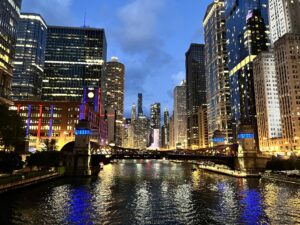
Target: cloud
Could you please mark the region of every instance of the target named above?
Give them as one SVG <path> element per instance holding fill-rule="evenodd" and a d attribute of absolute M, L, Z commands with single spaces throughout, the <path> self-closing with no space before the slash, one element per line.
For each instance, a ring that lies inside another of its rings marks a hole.
<path fill-rule="evenodd" d="M 137 53 L 146 49 L 148 50 L 161 44 L 161 40 L 158 38 L 156 26 L 157 26 L 158 18 L 159 13 L 163 10 L 166 0 L 135 0 L 125 5 L 118 10 L 118 16 L 121 24 L 119 33 L 121 38 L 121 44 L 125 51 L 133 53 Z"/>
<path fill-rule="evenodd" d="M 172 75 L 171 76 L 172 79 L 175 85 L 179 85 L 182 80 L 185 80 L 186 74 L 184 71 L 179 71 L 179 72 Z"/>
<path fill-rule="evenodd" d="M 27 1 L 23 1 L 22 10 L 22 11 L 27 12 L 32 12 L 41 14 L 48 24 L 53 25 L 70 25 L 72 22 L 72 18 L 71 7 L 73 0 L 25 0 Z"/>

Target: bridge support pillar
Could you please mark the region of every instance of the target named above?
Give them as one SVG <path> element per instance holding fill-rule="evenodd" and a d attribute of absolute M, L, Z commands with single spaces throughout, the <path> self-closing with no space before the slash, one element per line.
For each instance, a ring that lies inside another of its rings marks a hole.
<path fill-rule="evenodd" d="M 91 164 L 90 138 L 91 131 L 90 128 L 89 122 L 82 119 L 76 127 L 75 134 L 76 135 L 75 140 L 73 151 L 68 157 L 66 161 L 66 175 L 73 176 L 88 176 L 92 175 Z"/>

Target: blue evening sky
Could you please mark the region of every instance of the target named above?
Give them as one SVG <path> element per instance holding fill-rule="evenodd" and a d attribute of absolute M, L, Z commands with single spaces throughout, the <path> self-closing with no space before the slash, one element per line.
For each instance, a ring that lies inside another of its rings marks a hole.
<path fill-rule="evenodd" d="M 108 47 L 108 59 L 113 56 L 117 56 L 120 62 L 124 63 L 126 67 L 125 82 L 125 108 L 126 116 L 129 116 L 132 103 L 137 101 L 137 95 L 139 92 L 143 93 L 144 103 L 144 110 L 147 115 L 151 103 L 160 102 L 163 108 L 168 107 L 171 111 L 173 107 L 173 89 L 181 80 L 185 78 L 185 54 L 191 42 L 203 43 L 203 32 L 202 23 L 206 8 L 212 0 L 23 0 L 22 11 L 40 13 L 49 25 L 83 26 L 85 12 L 86 14 L 86 25 L 91 27 L 104 28 L 106 32 Z"/>

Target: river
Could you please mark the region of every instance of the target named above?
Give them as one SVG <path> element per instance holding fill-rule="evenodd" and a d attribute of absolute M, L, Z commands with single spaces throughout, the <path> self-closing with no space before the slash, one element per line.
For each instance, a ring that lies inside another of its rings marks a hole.
<path fill-rule="evenodd" d="M 0 224 L 6 225 L 13 224 L 39 225 L 48 224 L 52 225 L 59 224 L 105 224 L 109 225 L 120 224 L 128 225 L 141 224 L 164 224 L 168 225 L 185 224 L 280 224 L 300 224 L 300 185 L 281 182 L 273 182 L 254 178 L 250 179 L 241 179 L 199 170 L 193 171 L 193 165 L 159 160 L 124 160 L 117 163 L 106 165 L 97 178 L 64 178 L 37 185 L 13 192 L 0 195 Z"/>

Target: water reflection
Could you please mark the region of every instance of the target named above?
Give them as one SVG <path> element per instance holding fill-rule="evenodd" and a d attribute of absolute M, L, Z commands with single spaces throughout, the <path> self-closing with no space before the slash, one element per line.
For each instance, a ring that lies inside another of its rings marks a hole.
<path fill-rule="evenodd" d="M 31 187 L 21 191 L 0 196 L 0 224 L 107 224 L 111 225 L 118 224 L 132 225 L 137 224 L 221 224 L 300 224 L 300 189 L 297 185 L 281 183 L 275 183 L 253 179 L 239 179 L 198 170 L 192 171 L 193 166 L 184 163 L 180 164 L 164 161 L 147 160 L 125 161 L 116 164 L 106 165 L 97 179 L 78 179 L 70 178 Z"/>

